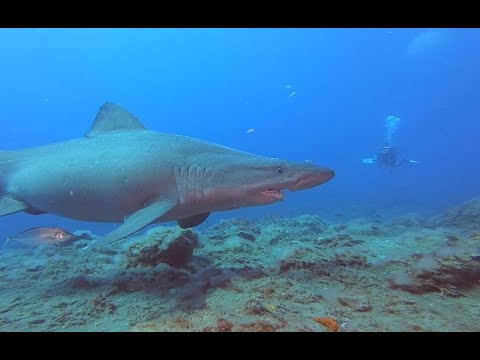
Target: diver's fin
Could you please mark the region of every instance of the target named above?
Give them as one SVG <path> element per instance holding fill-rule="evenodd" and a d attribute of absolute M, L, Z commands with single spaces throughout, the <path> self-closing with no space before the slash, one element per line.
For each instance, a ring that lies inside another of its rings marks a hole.
<path fill-rule="evenodd" d="M 124 223 L 108 234 L 96 244 L 92 247 L 107 245 L 123 239 L 133 234 L 149 225 L 177 205 L 175 204 L 177 203 L 168 199 L 163 199 L 153 203 L 150 205 L 137 211 L 126 219 Z"/>
<path fill-rule="evenodd" d="M 16 200 L 7 195 L 0 195 L 0 216 L 3 216 L 11 214 L 29 209 L 28 205 L 21 201 Z"/>
<path fill-rule="evenodd" d="M 116 104 L 110 102 L 106 102 L 101 107 L 92 126 L 85 136 L 92 137 L 111 132 L 120 131 L 143 130 L 147 129 L 144 126 L 134 115 L 124 108 Z"/>
<path fill-rule="evenodd" d="M 206 212 L 208 213 L 203 213 L 192 216 L 182 219 L 178 220 L 177 222 L 180 228 L 189 228 L 194 227 L 201 224 L 202 223 L 207 219 L 210 214 L 210 212 Z"/>

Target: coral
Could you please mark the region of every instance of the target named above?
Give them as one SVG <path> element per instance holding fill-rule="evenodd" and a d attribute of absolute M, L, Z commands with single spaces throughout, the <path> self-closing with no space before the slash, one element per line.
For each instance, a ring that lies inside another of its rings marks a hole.
<path fill-rule="evenodd" d="M 114 304 L 110 302 L 108 302 L 105 296 L 102 295 L 97 297 L 92 301 L 93 303 L 93 312 L 98 313 L 104 312 L 105 311 L 111 314 L 112 314 L 117 310 L 117 306 Z"/>
<path fill-rule="evenodd" d="M 193 231 L 189 229 L 182 230 L 180 229 L 167 229 L 163 231 L 158 231 L 152 234 L 146 239 L 143 238 L 130 246 L 127 255 L 128 259 L 127 268 L 141 266 L 154 267 L 160 263 L 164 263 L 176 267 L 181 267 L 186 265 L 192 257 L 193 251 L 199 244 L 198 235 Z"/>
<path fill-rule="evenodd" d="M 369 312 L 373 310 L 373 308 L 370 303 L 369 301 L 358 304 L 354 309 L 355 311 L 360 312 Z"/>
<path fill-rule="evenodd" d="M 365 257 L 366 256 L 353 254 L 347 252 L 345 253 L 340 253 L 342 254 L 336 253 L 334 259 L 330 262 L 334 265 L 343 267 L 358 268 L 364 268 L 369 267 L 369 264 L 367 258 Z"/>
<path fill-rule="evenodd" d="M 252 235 L 242 231 L 237 234 L 237 235 L 242 238 L 250 241 L 255 241 L 255 236 Z"/>
<path fill-rule="evenodd" d="M 360 312 L 369 312 L 373 310 L 373 308 L 370 303 L 371 302 L 367 299 L 366 301 L 358 303 L 358 302 L 352 299 L 344 297 L 339 297 L 337 300 L 341 305 L 346 307 L 351 308 L 355 311 Z"/>
<path fill-rule="evenodd" d="M 240 325 L 238 331 L 243 332 L 275 332 L 276 328 L 271 324 L 265 321 L 257 321 L 248 324 L 244 324 Z"/>
<path fill-rule="evenodd" d="M 124 271 L 113 277 L 111 281 L 111 285 L 109 291 L 109 295 L 114 295 L 122 293 L 128 293 L 140 291 L 165 291 L 173 287 L 182 286 L 189 281 L 189 277 L 185 272 L 173 269 L 165 271 L 155 271 L 136 269 L 134 270 Z"/>
<path fill-rule="evenodd" d="M 326 223 L 318 216 L 314 215 L 304 215 L 297 217 L 297 221 L 298 225 L 302 228 L 302 231 L 309 232 L 317 234 L 322 233 L 326 231 L 328 227 Z"/>
<path fill-rule="evenodd" d="M 170 329 L 173 331 L 181 331 L 190 330 L 194 328 L 194 324 L 188 320 L 183 316 L 179 315 L 179 316 L 172 317 L 171 319 L 165 321 L 165 325 Z"/>
<path fill-rule="evenodd" d="M 406 227 L 411 227 L 411 228 L 419 226 L 422 224 L 422 221 L 417 214 L 413 213 L 408 213 L 410 214 L 405 214 L 397 217 L 392 220 L 391 224 L 394 225 L 398 225 Z"/>
<path fill-rule="evenodd" d="M 154 322 L 147 322 L 143 323 L 137 324 L 132 327 L 132 331 L 137 332 L 159 332 L 162 330 L 159 324 Z"/>
<path fill-rule="evenodd" d="M 246 302 L 246 303 L 244 307 L 245 312 L 248 314 L 257 315 L 261 315 L 269 312 L 269 311 L 260 301 L 252 299 L 251 299 Z"/>
<path fill-rule="evenodd" d="M 299 260 L 293 261 L 281 261 L 279 268 L 279 273 L 282 273 L 294 270 L 309 270 L 316 273 L 320 275 L 324 275 L 329 276 L 330 272 L 321 265 L 314 262 L 310 262 Z"/>
<path fill-rule="evenodd" d="M 361 230 L 360 229 L 357 233 L 360 235 L 367 236 L 378 236 L 382 234 L 382 233 L 379 227 L 374 225 L 369 226 L 371 227 Z"/>
<path fill-rule="evenodd" d="M 451 226 L 456 226 L 468 228 L 476 228 L 480 227 L 480 200 L 476 199 L 449 210 L 443 217 L 440 221 L 442 225 Z"/>
<path fill-rule="evenodd" d="M 203 328 L 202 332 L 231 332 L 233 328 L 233 323 L 229 321 L 222 318 L 217 318 L 217 323 L 215 327 L 210 326 Z"/>
<path fill-rule="evenodd" d="M 95 248 L 90 251 L 67 247 L 27 249 L 5 249 L 0 267 L 0 331 L 204 331 L 219 332 L 242 331 L 429 331 L 480 331 L 477 319 L 480 285 L 480 229 L 438 226 L 428 229 L 407 217 L 392 227 L 388 216 L 380 223 L 371 216 L 344 220 L 345 229 L 338 231 L 335 227 L 342 220 L 334 217 L 325 230 L 320 217 L 305 216 L 255 221 L 237 220 L 223 222 L 217 227 L 196 228 L 195 232 L 167 226 L 155 226 L 145 233 L 106 247 Z M 203 245 L 196 248 L 198 232 Z"/>
<path fill-rule="evenodd" d="M 337 234 L 339 235 L 334 235 L 329 237 L 316 240 L 315 242 L 320 245 L 326 245 L 330 247 L 348 246 L 349 247 L 355 246 L 360 244 L 364 242 L 363 240 L 355 239 L 353 239 L 350 235 L 346 234 Z"/>
<path fill-rule="evenodd" d="M 478 267 L 478 261 L 472 256 L 464 254 L 463 256 L 458 255 L 442 258 L 431 255 L 421 257 L 419 262 L 413 265 L 414 272 L 410 274 L 397 279 L 390 279 L 389 284 L 392 289 L 397 289 L 409 292 L 417 295 L 432 292 L 439 292 L 444 295 L 450 297 L 458 297 L 465 296 L 459 291 L 476 287 L 480 284 L 480 270 Z M 435 261 L 435 266 L 425 266 L 424 261 L 425 258 Z"/>
<path fill-rule="evenodd" d="M 261 232 L 260 231 L 257 226 L 256 222 L 249 219 L 243 218 L 238 218 L 234 219 L 225 221 L 220 221 L 218 228 L 227 228 L 236 227 L 239 229 L 249 230 L 249 229 L 257 233 Z"/>
<path fill-rule="evenodd" d="M 236 234 L 241 237 L 244 237 L 241 234 L 254 237 L 262 233 L 257 223 L 256 223 L 247 219 L 234 219 L 230 220 L 226 220 L 220 221 L 218 225 L 215 226 L 206 233 L 210 238 L 215 239 L 222 240 L 232 235 L 232 234 Z"/>
<path fill-rule="evenodd" d="M 96 281 L 92 280 L 87 277 L 83 275 L 78 275 L 66 281 L 65 284 L 73 289 L 82 290 L 87 290 L 92 289 L 98 286 L 100 284 Z"/>
<path fill-rule="evenodd" d="M 217 325 L 215 331 L 220 332 L 231 332 L 233 327 L 233 325 L 230 321 L 223 319 L 217 319 Z"/>
<path fill-rule="evenodd" d="M 330 330 L 336 332 L 340 330 L 340 326 L 335 319 L 328 317 L 315 317 L 314 320 L 318 323 L 324 326 Z"/>

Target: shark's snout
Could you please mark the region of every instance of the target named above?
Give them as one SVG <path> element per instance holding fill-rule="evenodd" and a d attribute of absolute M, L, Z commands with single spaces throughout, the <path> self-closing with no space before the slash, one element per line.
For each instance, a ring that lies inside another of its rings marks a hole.
<path fill-rule="evenodd" d="M 334 170 L 326 168 L 320 168 L 313 171 L 306 172 L 305 174 L 299 177 L 297 181 L 288 189 L 292 191 L 297 191 L 306 189 L 314 187 L 322 184 L 327 182 L 334 177 L 336 173 Z"/>

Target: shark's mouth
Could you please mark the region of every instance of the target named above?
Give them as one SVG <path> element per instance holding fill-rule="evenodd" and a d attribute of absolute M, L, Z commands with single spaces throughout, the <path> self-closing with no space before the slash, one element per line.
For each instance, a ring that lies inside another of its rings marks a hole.
<path fill-rule="evenodd" d="M 282 200 L 284 199 L 284 195 L 282 192 L 282 191 L 276 189 L 273 189 L 269 190 L 261 191 L 260 194 L 278 199 L 278 200 Z"/>

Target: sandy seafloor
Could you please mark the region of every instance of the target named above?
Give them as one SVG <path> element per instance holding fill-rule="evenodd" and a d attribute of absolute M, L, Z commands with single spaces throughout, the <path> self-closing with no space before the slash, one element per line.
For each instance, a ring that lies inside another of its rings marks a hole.
<path fill-rule="evenodd" d="M 432 218 L 422 218 L 414 214 L 388 219 L 378 216 L 350 219 L 339 218 L 335 223 L 327 223 L 314 214 L 290 218 L 270 218 L 257 221 L 242 219 L 224 221 L 202 230 L 182 230 L 174 226 L 157 226 L 141 235 L 103 247 L 89 248 L 96 240 L 81 240 L 68 247 L 39 247 L 9 246 L 0 254 L 0 330 L 5 332 L 18 331 L 303 331 L 313 332 L 334 331 L 350 332 L 421 331 L 480 331 L 480 201 L 473 200 Z M 320 318 L 327 318 L 329 326 L 322 325 Z"/>

